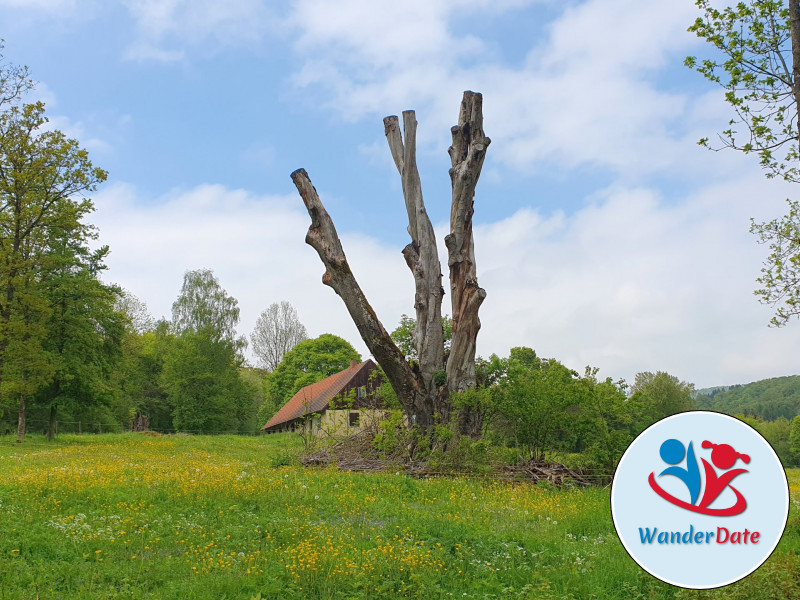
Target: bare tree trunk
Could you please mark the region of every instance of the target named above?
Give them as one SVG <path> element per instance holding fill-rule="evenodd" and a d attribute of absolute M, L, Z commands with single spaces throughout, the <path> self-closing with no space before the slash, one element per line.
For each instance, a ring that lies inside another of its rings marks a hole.
<path fill-rule="evenodd" d="M 53 402 L 50 407 L 49 416 L 47 435 L 47 439 L 51 442 L 54 438 L 56 433 L 56 427 L 57 405 Z"/>
<path fill-rule="evenodd" d="M 484 135 L 482 115 L 482 95 L 466 91 L 461 104 L 458 126 L 452 128 L 452 146 L 448 149 L 452 166 L 449 171 L 452 189 L 450 232 L 445 238 L 450 274 L 453 333 L 451 349 L 446 371 L 448 389 L 452 392 L 464 391 L 476 385 L 475 365 L 476 341 L 481 324 L 478 315 L 479 308 L 486 296 L 485 290 L 479 287 L 477 280 L 472 223 L 475 190 L 490 139 Z M 481 434 L 482 418 L 479 407 L 463 407 L 459 416 L 459 428 L 462 433 L 477 437 Z"/>
<path fill-rule="evenodd" d="M 413 336 L 413 342 L 417 351 L 421 379 L 426 394 L 438 397 L 440 384 L 436 380 L 436 373 L 445 370 L 444 346 L 441 307 L 444 292 L 434 230 L 425 208 L 416 161 L 416 120 L 414 111 L 403 111 L 405 145 L 401 136 L 396 115 L 384 118 L 385 132 L 391 153 L 401 177 L 409 224 L 407 229 L 412 239 L 402 252 L 415 280 L 415 297 L 416 325 Z M 446 420 L 448 415 L 442 413 L 441 418 Z M 448 412 L 444 405 L 439 409 Z"/>
<path fill-rule="evenodd" d="M 460 111 L 459 125 L 451 129 L 453 141 L 449 151 L 452 166 L 450 170 L 452 197 L 450 225 L 450 234 L 445 237 L 450 273 L 453 332 L 451 351 L 447 366 L 447 384 L 450 391 L 462 391 L 475 386 L 475 362 L 476 340 L 480 325 L 478 311 L 487 293 L 478 286 L 477 280 L 472 225 L 475 190 L 490 139 L 484 135 L 482 119 L 482 98 L 480 94 L 465 92 Z"/>
<path fill-rule="evenodd" d="M 26 432 L 26 397 L 24 393 L 20 397 L 20 405 L 18 418 L 17 443 L 20 443 L 24 440 Z"/>
<path fill-rule="evenodd" d="M 389 147 L 400 176 L 409 221 L 408 230 L 412 240 L 402 252 L 414 278 L 416 323 L 413 340 L 420 362 L 412 368 L 390 337 L 371 308 L 351 271 L 332 221 L 304 169 L 296 170 L 291 176 L 313 220 L 305 241 L 316 249 L 326 269 L 322 282 L 333 288 L 344 302 L 365 343 L 386 374 L 410 422 L 427 430 L 437 422 L 449 422 L 452 410 L 449 395 L 475 386 L 475 344 L 480 325 L 478 310 L 486 294 L 477 284 L 472 227 L 473 199 L 489 140 L 482 131 L 482 95 L 469 91 L 464 93 L 458 124 L 452 128 L 453 146 L 449 149 L 452 165 L 450 172 L 453 189 L 449 235 L 445 238 L 450 272 L 453 318 L 453 336 L 449 357 L 445 357 L 441 306 L 444 292 L 434 230 L 425 208 L 416 161 L 416 120 L 414 111 L 403 111 L 403 135 L 400 134 L 398 116 L 385 117 L 384 126 Z M 462 432 L 473 434 L 481 432 L 480 413 L 472 412 L 458 417 Z"/>

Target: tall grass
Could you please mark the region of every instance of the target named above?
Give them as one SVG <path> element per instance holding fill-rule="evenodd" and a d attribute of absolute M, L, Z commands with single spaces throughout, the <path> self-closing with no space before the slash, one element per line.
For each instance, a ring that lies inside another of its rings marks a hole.
<path fill-rule="evenodd" d="M 800 471 L 791 471 L 793 510 L 784 540 L 767 564 L 741 583 L 716 591 L 700 593 L 670 587 L 642 572 L 621 547 L 610 522 L 608 489 L 563 489 L 478 479 L 414 479 L 398 474 L 350 474 L 285 465 L 300 440 L 287 434 L 257 438 L 123 435 L 61 436 L 53 444 L 35 436 L 19 446 L 7 437 L 0 441 L 0 599 L 200 598 L 626 598 L 800 598 L 800 510 Z"/>

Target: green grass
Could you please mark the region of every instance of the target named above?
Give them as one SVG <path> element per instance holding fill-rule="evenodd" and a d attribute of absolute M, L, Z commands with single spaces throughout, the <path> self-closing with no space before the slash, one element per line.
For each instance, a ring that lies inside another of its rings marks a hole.
<path fill-rule="evenodd" d="M 564 490 L 475 479 L 413 479 L 397 474 L 350 474 L 282 465 L 299 444 L 293 436 L 231 437 L 148 436 L 130 435 L 61 436 L 53 444 L 32 436 L 22 446 L 0 437 L 0 600 L 24 599 L 155 598 L 516 598 L 744 598 L 795 599 L 800 597 L 800 470 L 790 471 L 793 506 L 785 537 L 767 564 L 740 583 L 710 593 L 679 590 L 648 576 L 628 557 L 614 533 L 608 506 L 608 489 Z"/>

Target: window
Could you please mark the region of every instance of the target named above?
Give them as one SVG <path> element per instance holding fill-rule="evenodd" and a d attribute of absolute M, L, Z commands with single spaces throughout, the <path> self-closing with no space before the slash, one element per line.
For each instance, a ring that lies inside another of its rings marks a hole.
<path fill-rule="evenodd" d="M 360 398 L 365 398 L 366 396 L 366 386 L 362 386 L 357 389 L 357 397 Z"/>
<path fill-rule="evenodd" d="M 349 426 L 352 427 L 356 427 L 359 425 L 360 417 L 360 413 L 358 412 L 350 412 L 349 415 Z"/>

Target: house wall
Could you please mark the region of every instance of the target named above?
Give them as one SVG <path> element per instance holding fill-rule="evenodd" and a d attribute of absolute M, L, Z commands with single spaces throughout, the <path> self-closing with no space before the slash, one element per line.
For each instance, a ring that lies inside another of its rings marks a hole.
<path fill-rule="evenodd" d="M 388 411 L 377 409 L 327 409 L 318 420 L 313 420 L 315 435 L 326 436 L 348 436 L 360 432 L 388 416 Z M 358 424 L 351 424 L 351 415 L 357 415 L 358 420 Z"/>

